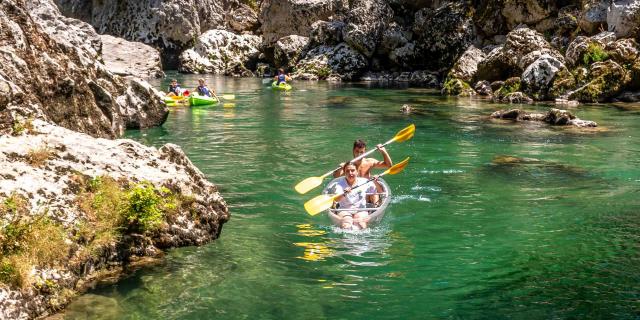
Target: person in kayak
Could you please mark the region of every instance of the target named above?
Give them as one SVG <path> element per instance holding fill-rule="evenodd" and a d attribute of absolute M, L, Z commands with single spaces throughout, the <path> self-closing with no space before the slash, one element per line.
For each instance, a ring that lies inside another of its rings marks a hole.
<path fill-rule="evenodd" d="M 216 95 L 215 90 L 211 89 L 209 89 L 205 83 L 205 79 L 201 78 L 197 80 L 199 84 L 197 88 L 195 89 L 198 94 L 202 96 L 214 97 L 219 100 L 218 96 Z"/>
<path fill-rule="evenodd" d="M 376 193 L 376 187 L 366 179 L 358 176 L 358 169 L 354 163 L 348 162 L 342 166 L 342 170 L 345 174 L 335 185 L 334 193 L 342 195 L 335 200 L 339 203 L 338 209 L 354 209 L 346 211 L 338 211 L 338 215 L 341 219 L 340 227 L 344 229 L 363 229 L 367 228 L 367 223 L 370 217 L 367 210 L 358 211 L 358 209 L 363 209 L 367 207 L 367 193 Z M 354 190 L 353 188 L 362 184 L 365 185 Z"/>
<path fill-rule="evenodd" d="M 182 94 L 182 90 L 177 81 L 177 79 L 172 79 L 170 84 L 168 87 L 168 91 L 167 96 L 179 96 Z"/>
<path fill-rule="evenodd" d="M 278 71 L 278 75 L 274 77 L 274 81 L 276 81 L 276 85 L 280 85 L 282 83 L 286 83 L 286 81 L 290 81 L 293 79 L 288 75 L 286 74 L 283 68 L 280 68 Z"/>
<path fill-rule="evenodd" d="M 380 161 L 374 158 L 364 158 L 354 162 L 358 169 L 359 176 L 367 179 L 371 177 L 371 169 L 384 169 L 389 168 L 394 164 L 390 157 L 388 153 L 382 144 L 378 144 L 376 147 L 382 155 L 384 160 Z M 358 139 L 354 141 L 352 152 L 355 159 L 366 152 L 366 144 L 362 139 Z M 339 170 L 334 171 L 333 176 L 336 177 L 342 176 L 344 173 L 342 169 L 337 169 Z M 340 165 L 343 166 L 344 162 Z"/>

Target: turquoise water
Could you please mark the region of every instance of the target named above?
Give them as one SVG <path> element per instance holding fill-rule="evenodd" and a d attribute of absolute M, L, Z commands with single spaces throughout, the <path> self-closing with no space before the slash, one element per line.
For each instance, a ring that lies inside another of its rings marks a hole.
<path fill-rule="evenodd" d="M 221 238 L 208 245 L 171 250 L 162 264 L 140 269 L 116 284 L 99 286 L 70 305 L 65 319 L 428 319 L 432 318 L 489 319 L 610 318 L 639 320 L 640 296 L 640 108 L 632 105 L 587 105 L 572 109 L 580 118 L 597 121 L 602 129 L 581 131 L 542 125 L 488 120 L 489 113 L 506 106 L 465 99 L 445 99 L 433 91 L 407 88 L 381 88 L 361 84 L 295 83 L 291 93 L 273 91 L 259 79 L 206 78 L 219 93 L 233 93 L 237 98 L 214 108 L 175 108 L 162 128 L 129 132 L 127 136 L 151 146 L 177 143 L 220 190 L 230 206 L 232 218 L 224 227 Z M 333 229 L 325 215 L 309 216 L 304 212 L 303 203 L 319 193 L 319 188 L 303 196 L 296 193 L 292 187 L 306 177 L 322 175 L 338 163 L 350 159 L 353 139 L 364 138 L 371 146 L 386 141 L 412 122 L 418 127 L 412 140 L 387 147 L 395 163 L 409 156 L 412 160 L 404 172 L 387 178 L 395 196 L 381 225 L 364 232 L 346 233 Z M 399 110 L 405 102 L 414 106 L 418 112 L 404 116 Z M 179 77 L 189 87 L 195 87 L 196 76 Z M 544 111 L 549 106 L 535 105 L 524 109 Z M 520 158 L 511 162 L 499 161 L 506 156 Z"/>

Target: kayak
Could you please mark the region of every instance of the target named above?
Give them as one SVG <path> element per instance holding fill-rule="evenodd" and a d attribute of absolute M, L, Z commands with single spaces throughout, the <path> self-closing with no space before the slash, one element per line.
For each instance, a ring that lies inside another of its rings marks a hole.
<path fill-rule="evenodd" d="M 289 84 L 284 82 L 279 84 L 278 86 L 277 81 L 273 81 L 272 84 L 272 88 L 275 90 L 282 90 L 287 91 L 292 89 L 292 86 Z"/>
<path fill-rule="evenodd" d="M 378 181 L 384 190 L 380 193 L 377 193 L 380 197 L 379 205 L 375 205 L 371 203 L 367 203 L 367 208 L 360 209 L 359 211 L 369 211 L 369 218 L 368 225 L 375 224 L 380 222 L 384 216 L 386 208 L 387 208 L 391 200 L 391 193 L 388 184 L 380 177 Z M 341 218 L 338 215 L 340 211 L 348 210 L 353 211 L 352 209 L 329 208 L 327 213 L 332 222 L 335 226 L 340 227 Z M 339 177 L 329 182 L 324 189 L 322 194 L 332 194 L 332 191 L 339 180 L 344 177 Z"/>
<path fill-rule="evenodd" d="M 188 102 L 187 97 L 181 96 L 165 96 L 163 100 L 167 106 L 187 105 Z"/>
<path fill-rule="evenodd" d="M 213 105 L 218 103 L 219 102 L 215 97 L 203 96 L 199 95 L 195 93 L 190 96 L 189 97 L 189 104 L 192 106 L 196 106 Z"/>

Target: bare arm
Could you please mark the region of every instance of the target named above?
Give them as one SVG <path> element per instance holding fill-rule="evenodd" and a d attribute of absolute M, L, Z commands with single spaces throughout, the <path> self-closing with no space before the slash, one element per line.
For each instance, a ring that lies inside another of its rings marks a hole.
<path fill-rule="evenodd" d="M 339 168 L 333 172 L 333 177 L 336 178 L 342 176 L 344 173 L 342 169 L 344 165 L 344 163 L 341 163 Z"/>
<path fill-rule="evenodd" d="M 384 147 L 380 144 L 379 143 L 376 147 L 380 152 L 383 155 L 384 161 L 376 161 L 373 167 L 374 168 L 387 168 L 392 167 L 393 163 L 388 153 Z"/>

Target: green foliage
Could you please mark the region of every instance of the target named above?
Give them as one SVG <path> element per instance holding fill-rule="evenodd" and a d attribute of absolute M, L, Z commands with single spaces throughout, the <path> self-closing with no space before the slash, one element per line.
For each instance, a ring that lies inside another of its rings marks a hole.
<path fill-rule="evenodd" d="M 255 11 L 258 11 L 259 7 L 257 0 L 241 0 L 242 3 L 248 6 Z"/>
<path fill-rule="evenodd" d="M 609 57 L 608 53 L 604 50 L 600 44 L 596 43 L 590 43 L 585 54 L 583 56 L 583 62 L 585 66 L 589 66 L 593 63 L 607 60 Z"/>
<path fill-rule="evenodd" d="M 124 212 L 124 217 L 129 223 L 130 229 L 137 231 L 147 231 L 155 229 L 163 222 L 163 212 L 159 209 L 163 202 L 159 194 L 153 186 L 153 185 L 147 182 L 143 182 L 135 186 L 129 191 L 127 196 L 128 200 L 128 204 L 127 208 Z"/>
<path fill-rule="evenodd" d="M 29 118 L 24 121 L 14 120 L 12 127 L 13 131 L 13 135 L 16 136 L 20 135 L 26 131 L 27 132 L 25 133 L 32 134 L 36 133 L 33 127 L 32 121 L 34 121 L 30 118 Z"/>
<path fill-rule="evenodd" d="M 0 262 L 0 283 L 2 283 L 13 286 L 18 286 L 22 282 L 21 275 L 13 264 L 8 261 L 6 261 L 3 258 Z"/>
<path fill-rule="evenodd" d="M 318 67 L 315 72 L 319 78 L 327 78 L 332 72 L 331 68 L 327 66 L 322 66 L 324 67 Z"/>
<path fill-rule="evenodd" d="M 511 93 L 520 91 L 521 88 L 520 79 L 516 77 L 512 77 L 512 78 L 507 79 L 504 83 L 495 93 L 496 97 L 500 98 L 501 99 Z"/>

